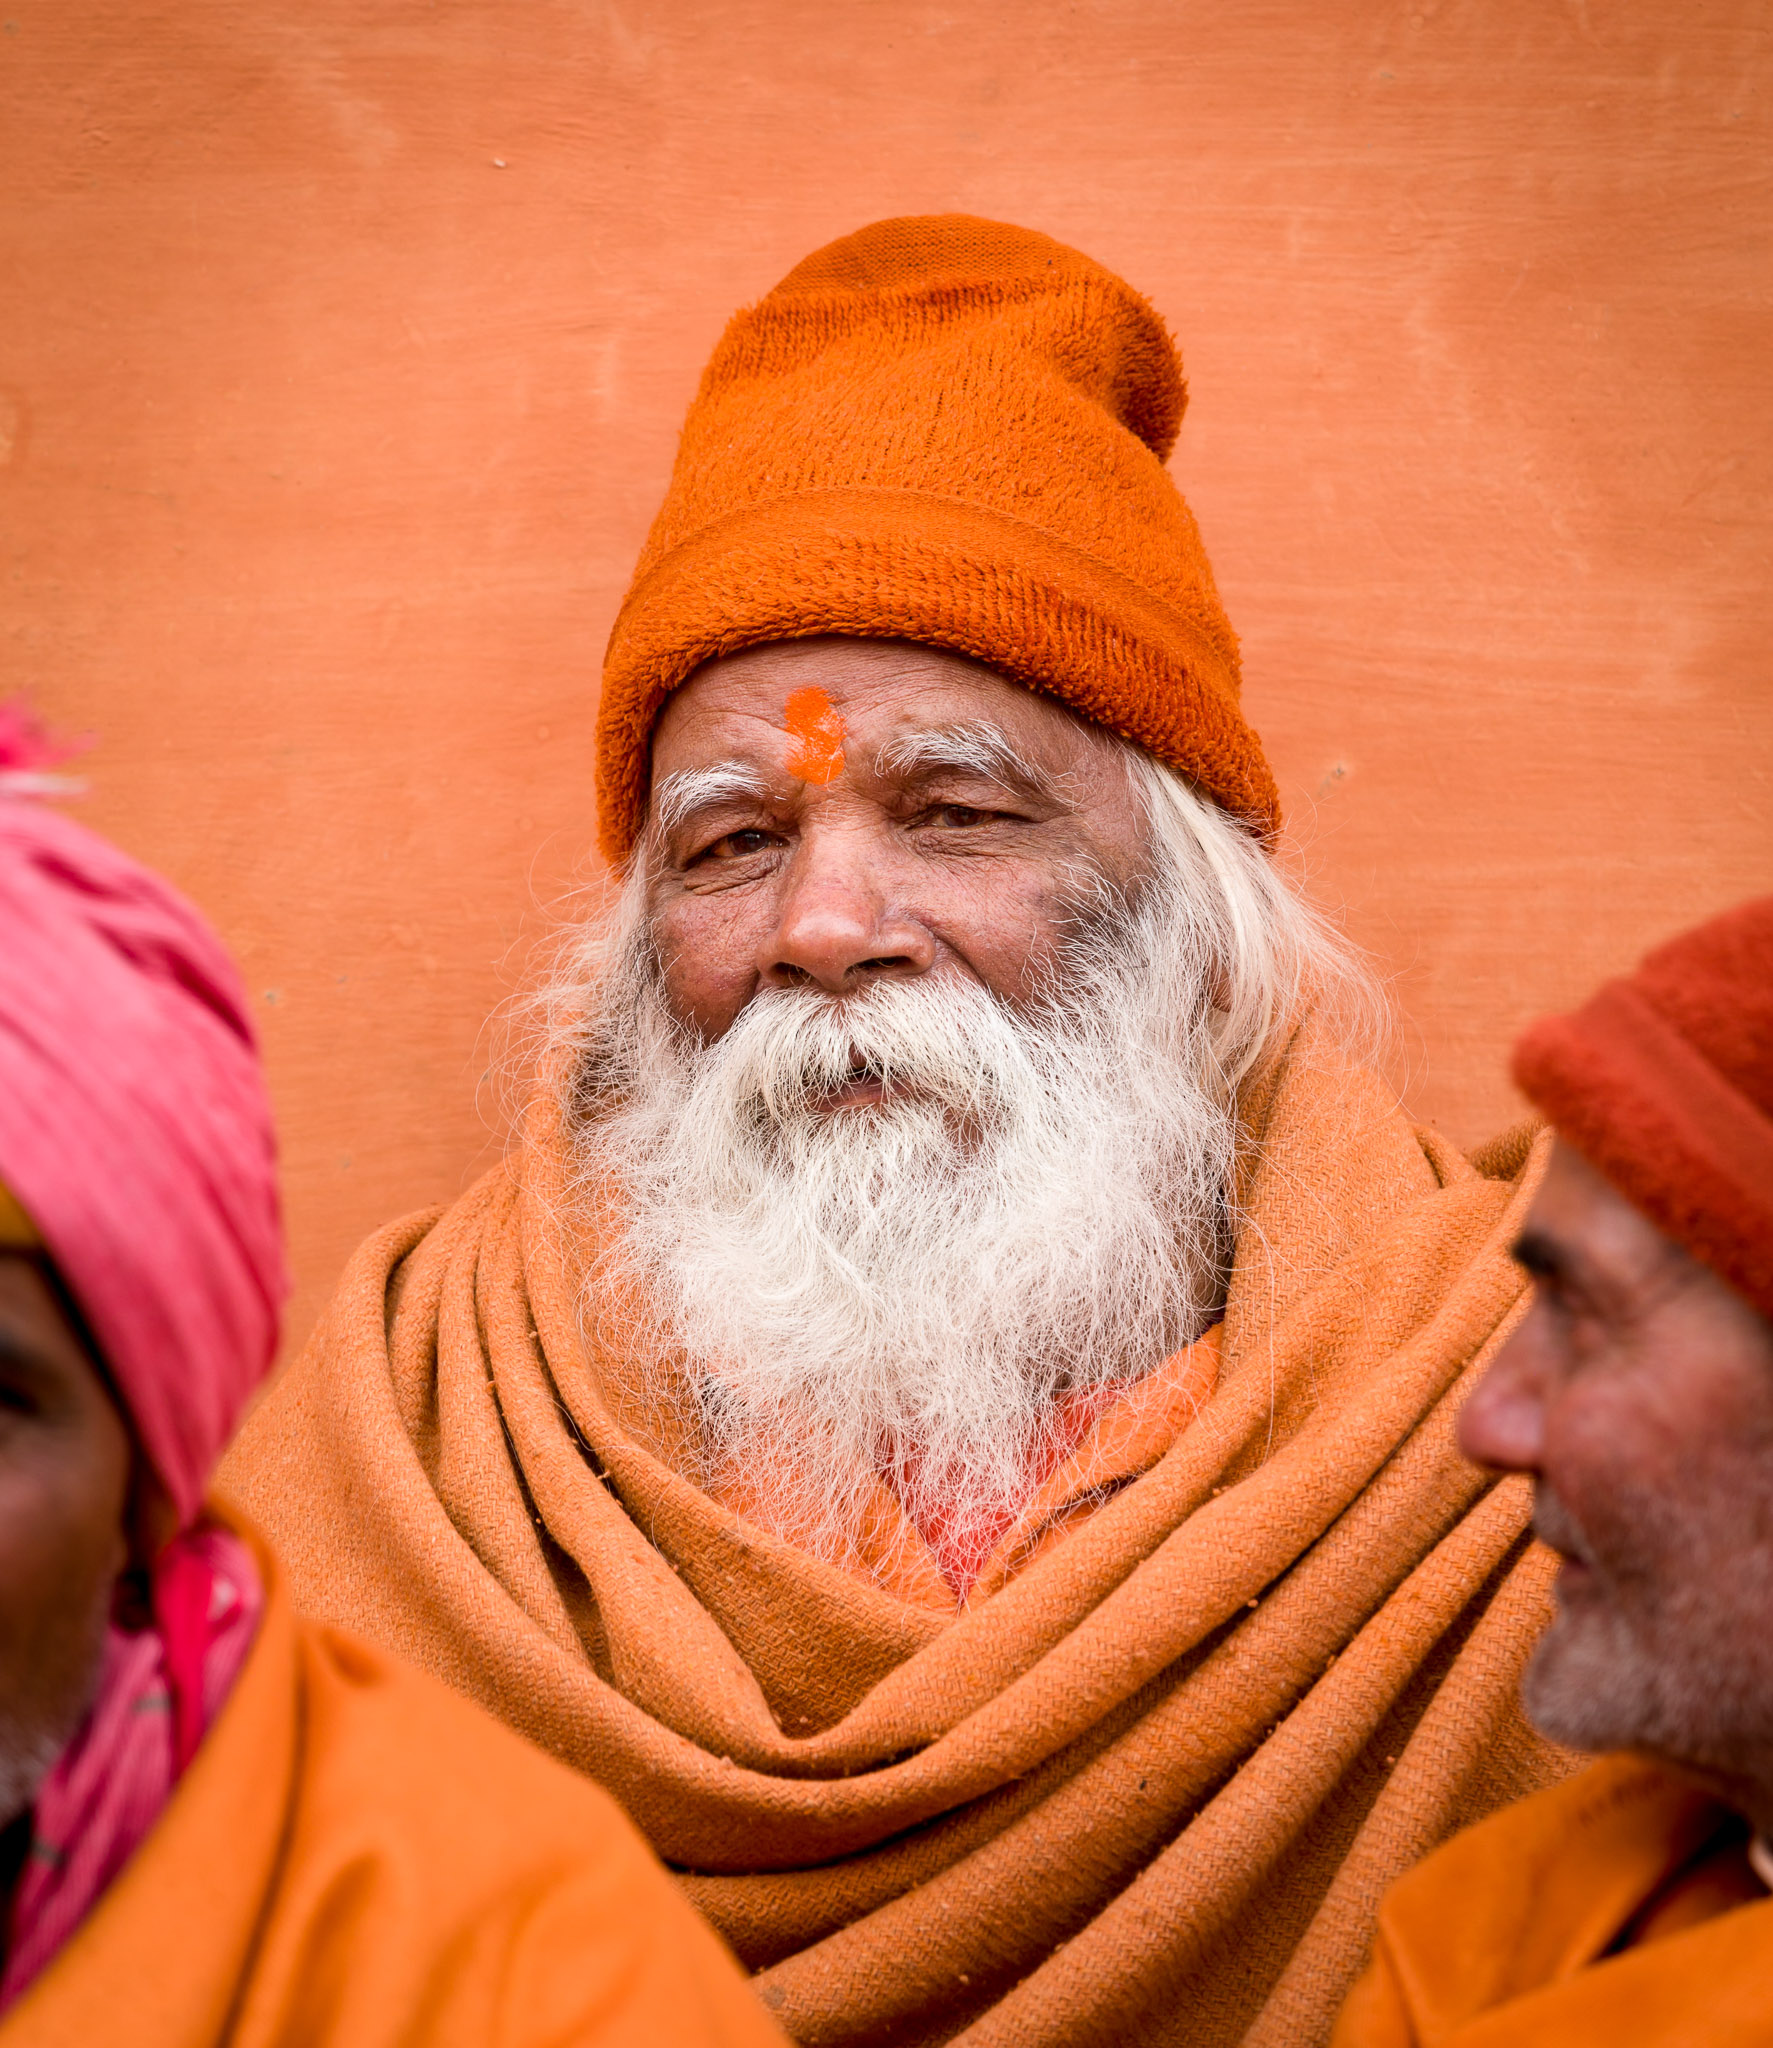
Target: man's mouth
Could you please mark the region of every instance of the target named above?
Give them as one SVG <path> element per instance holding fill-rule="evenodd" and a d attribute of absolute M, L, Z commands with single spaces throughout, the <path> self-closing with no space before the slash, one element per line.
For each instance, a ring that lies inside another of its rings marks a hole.
<path fill-rule="evenodd" d="M 1535 1533 L 1561 1560 L 1554 1586 L 1560 1597 L 1579 1596 L 1591 1589 L 1597 1580 L 1593 1564 L 1587 1556 L 1584 1538 L 1573 1517 L 1558 1498 L 1542 1485 L 1537 1493 L 1534 1520 Z"/>
<path fill-rule="evenodd" d="M 818 1106 L 824 1112 L 879 1104 L 885 1097 L 885 1085 L 878 1076 L 862 1073 L 845 1082 L 838 1088 L 821 1097 Z"/>
<path fill-rule="evenodd" d="M 886 1089 L 882 1077 L 870 1064 L 858 1056 L 853 1058 L 848 1078 L 819 1098 L 817 1106 L 822 1112 L 877 1105 L 885 1099 Z"/>
<path fill-rule="evenodd" d="M 1578 1556 L 1560 1552 L 1561 1562 L 1554 1581 L 1554 1589 L 1560 1597 L 1579 1596 L 1593 1586 L 1595 1576 L 1591 1566 Z"/>

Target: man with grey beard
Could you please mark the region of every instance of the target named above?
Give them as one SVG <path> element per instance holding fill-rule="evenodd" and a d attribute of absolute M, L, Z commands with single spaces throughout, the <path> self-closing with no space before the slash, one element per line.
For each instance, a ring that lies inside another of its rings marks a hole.
<path fill-rule="evenodd" d="M 818 1555 L 860 1565 L 868 1494 L 886 1472 L 906 1512 L 891 1532 L 903 1550 L 930 1550 L 962 1598 L 1055 1459 L 1056 1441 L 1150 1361 L 1182 1352 L 1215 1323 L 1223 1297 L 1238 1090 L 1309 983 L 1323 1018 L 1358 1031 L 1378 1007 L 1349 956 L 1285 885 L 1253 839 L 1153 761 L 961 656 L 894 643 L 811 639 L 714 661 L 676 694 L 653 737 L 655 803 L 613 919 L 597 922 L 544 992 L 545 1068 L 564 1079 L 577 1233 L 602 1249 L 585 1276 L 584 1314 L 646 1374 L 692 1375 L 700 1404 L 695 1476 L 716 1491 L 742 1486 L 753 1516 Z M 785 859 L 776 705 L 816 688 L 856 765 L 841 781 L 804 788 Z M 1231 961 L 1235 1003 L 1201 1001 L 1216 962 Z"/>
<path fill-rule="evenodd" d="M 1379 1004 L 1367 974 L 1285 878 L 1275 782 L 1240 706 L 1237 652 L 1193 521 L 1165 468 L 1185 401 L 1176 349 L 1150 305 L 1090 259 L 1030 231 L 952 217 L 881 223 L 812 256 L 727 330 L 691 410 L 671 487 L 612 635 L 597 716 L 599 836 L 613 876 L 608 907 L 567 939 L 533 1006 L 533 1077 L 513 1156 L 448 1210 L 402 1219 L 361 1248 L 315 1341 L 251 1423 L 227 1477 L 276 1533 L 309 1606 L 399 1646 L 616 1793 L 800 2040 L 1320 2042 L 1365 1953 L 1379 1888 L 1448 1831 L 1564 1767 L 1515 1713 L 1515 1680 L 1546 1607 L 1522 1489 L 1476 1475 L 1451 1440 L 1463 1377 L 1497 1344 L 1522 1294 L 1509 1258 L 1539 1157 L 1519 1135 L 1472 1161 L 1410 1122 L 1367 1064 Z"/>
<path fill-rule="evenodd" d="M 1394 1889 L 1381 1912 L 1378 1956 L 1344 2011 L 1335 2048 L 1473 2048 L 1581 2042 L 1751 2044 L 1773 2039 L 1773 1318 L 1773 897 L 1746 905 L 1662 947 L 1574 1015 L 1537 1024 L 1516 1047 L 1516 1080 L 1556 1126 L 1558 1141 L 1515 1253 L 1536 1284 L 1534 1305 L 1465 1407 L 1459 1434 L 1472 1458 L 1533 1480 L 1537 1534 L 1560 1558 L 1556 1617 L 1533 1657 L 1523 1692 L 1532 1719 L 1553 1738 L 1584 1750 L 1624 1752 L 1460 1836 Z"/>

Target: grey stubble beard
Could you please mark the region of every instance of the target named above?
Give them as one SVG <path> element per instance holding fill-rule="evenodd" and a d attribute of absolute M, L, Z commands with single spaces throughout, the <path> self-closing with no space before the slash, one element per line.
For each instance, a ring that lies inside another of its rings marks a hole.
<path fill-rule="evenodd" d="M 1770 1719 L 1765 1662 L 1732 1605 L 1720 1596 L 1705 1561 L 1685 1555 L 1691 1546 L 1684 1520 L 1667 1503 L 1647 1495 L 1631 1503 L 1634 1559 L 1603 1558 L 1568 1506 L 1542 1480 L 1536 1497 L 1535 1524 L 1541 1536 L 1566 1556 L 1578 1557 L 1594 1577 L 1580 1592 L 1559 1593 L 1559 1610 L 1536 1648 L 1523 1680 L 1522 1702 L 1535 1726 L 1553 1740 L 1588 1754 L 1630 1749 L 1707 1770 L 1735 1773 L 1743 1764 L 1743 1733 Z"/>
<path fill-rule="evenodd" d="M 83 1611 L 59 1615 L 48 1643 L 38 1645 L 24 1682 L 0 1697 L 0 1827 L 12 1823 L 33 1804 L 46 1778 L 90 1711 L 99 1689 L 114 1589 L 105 1583 Z"/>

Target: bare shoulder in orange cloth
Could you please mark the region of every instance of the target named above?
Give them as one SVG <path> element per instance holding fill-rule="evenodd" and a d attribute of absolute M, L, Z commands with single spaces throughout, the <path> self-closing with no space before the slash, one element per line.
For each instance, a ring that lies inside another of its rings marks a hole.
<path fill-rule="evenodd" d="M 769 1536 L 655 1456 L 660 1418 L 625 1415 L 620 1375 L 580 1337 L 577 1279 L 551 1225 L 562 1161 L 550 1100 L 539 1098 L 520 1155 L 446 1210 L 402 1220 L 364 1245 L 312 1345 L 257 1413 L 223 1477 L 274 1529 L 304 1605 L 402 1650 L 613 1791 L 757 1977 L 758 1989 L 799 2041 L 865 2041 L 904 2024 L 996 2043 L 1163 2038 L 1166 2013 L 1196 2042 L 1319 2040 L 1363 1957 L 1385 1884 L 1453 1828 L 1567 1768 L 1518 1717 L 1518 1668 L 1545 1612 L 1547 1561 L 1529 1548 L 1525 1490 L 1490 1484 L 1457 1456 L 1451 1429 L 1468 1371 L 1488 1356 L 1521 1299 L 1508 1256 L 1535 1174 L 1523 1140 L 1477 1169 L 1399 1114 L 1376 1082 L 1302 1055 L 1289 1062 L 1249 1111 L 1258 1137 L 1221 1329 L 1107 1413 L 991 1557 L 964 1607 L 881 1488 L 882 1543 L 907 1563 L 885 1587 Z"/>

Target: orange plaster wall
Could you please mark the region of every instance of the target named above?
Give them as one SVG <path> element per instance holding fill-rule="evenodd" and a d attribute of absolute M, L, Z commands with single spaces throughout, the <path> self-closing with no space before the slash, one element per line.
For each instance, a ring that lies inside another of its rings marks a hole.
<path fill-rule="evenodd" d="M 353 1242 L 395 1211 L 450 1196 L 492 1155 L 483 1022 L 591 841 L 590 726 L 602 642 L 667 469 L 681 412 L 724 317 L 821 242 L 882 214 L 955 208 L 1019 219 L 1082 245 L 1150 293 L 1182 339 L 1194 397 L 1178 460 L 1246 646 L 1247 690 L 1319 890 L 1397 977 L 1411 1099 L 1467 1141 L 1514 1114 L 1499 1062 L 1513 1026 L 1629 961 L 1645 943 L 1773 880 L 1770 790 L 1770 26 L 1761 0 L 449 0 L 0 0 L 0 652 L 0 683 L 97 736 L 85 815 L 182 881 L 220 920 L 259 1000 L 282 1119 L 303 1329 Z"/>

